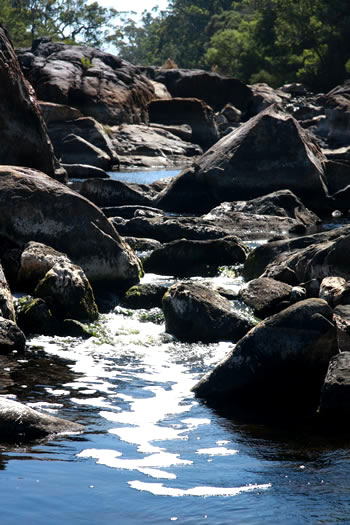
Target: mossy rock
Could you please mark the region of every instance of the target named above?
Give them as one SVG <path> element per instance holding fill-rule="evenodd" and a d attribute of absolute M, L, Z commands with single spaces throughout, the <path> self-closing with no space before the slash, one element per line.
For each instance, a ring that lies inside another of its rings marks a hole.
<path fill-rule="evenodd" d="M 168 288 L 168 286 L 160 284 L 150 284 L 141 284 L 133 286 L 126 292 L 121 302 L 121 306 L 126 308 L 137 309 L 147 309 L 162 306 L 162 299 Z"/>
<path fill-rule="evenodd" d="M 52 335 L 56 335 L 59 331 L 58 323 L 44 299 L 38 298 L 34 298 L 30 296 L 27 296 L 16 302 L 16 309 L 17 323 L 26 335 L 31 334 Z"/>

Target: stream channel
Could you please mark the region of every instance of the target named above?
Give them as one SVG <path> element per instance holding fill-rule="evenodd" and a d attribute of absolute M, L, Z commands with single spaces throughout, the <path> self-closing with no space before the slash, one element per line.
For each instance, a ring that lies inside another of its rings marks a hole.
<path fill-rule="evenodd" d="M 257 524 L 350 523 L 350 436 L 321 435 L 307 425 L 253 422 L 224 418 L 194 397 L 190 389 L 204 373 L 213 367 L 232 347 L 232 343 L 204 344 L 183 344 L 165 332 L 160 311 L 128 310 L 118 308 L 101 316 L 96 336 L 84 341 L 73 338 L 34 337 L 28 341 L 27 353 L 17 359 L 1 357 L 1 391 L 40 410 L 84 424 L 86 429 L 83 434 L 66 436 L 28 446 L 0 447 L 0 463 L 1 525 L 103 524 L 165 524 L 170 522 L 190 524 Z M 121 179 L 146 183 L 175 172 L 120 174 Z M 242 286 L 242 278 L 224 270 L 215 278 L 220 285 L 233 288 Z M 173 278 L 148 274 L 143 280 L 163 280 L 173 282 Z"/>

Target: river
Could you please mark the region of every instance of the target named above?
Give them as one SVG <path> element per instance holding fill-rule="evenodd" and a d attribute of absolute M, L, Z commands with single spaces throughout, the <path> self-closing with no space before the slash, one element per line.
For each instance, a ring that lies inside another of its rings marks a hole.
<path fill-rule="evenodd" d="M 86 428 L 84 434 L 64 436 L 30 446 L 0 447 L 1 525 L 16 525 L 20 523 L 41 525 L 66 524 L 165 524 L 171 522 L 189 524 L 257 524 L 350 523 L 350 439 L 346 436 L 320 435 L 308 425 L 254 422 L 226 419 L 192 396 L 191 386 L 232 348 L 232 343 L 223 342 L 209 345 L 180 343 L 164 331 L 161 311 L 132 311 L 118 307 L 103 315 L 96 327 L 96 336 L 85 341 L 75 338 L 34 337 L 28 341 L 28 352 L 17 359 L 2 358 L 2 374 L 7 393 L 33 407 L 84 424 Z M 241 278 L 224 271 L 215 278 L 223 286 L 234 288 L 242 284 Z M 144 280 L 151 281 L 167 278 L 146 274 Z"/>

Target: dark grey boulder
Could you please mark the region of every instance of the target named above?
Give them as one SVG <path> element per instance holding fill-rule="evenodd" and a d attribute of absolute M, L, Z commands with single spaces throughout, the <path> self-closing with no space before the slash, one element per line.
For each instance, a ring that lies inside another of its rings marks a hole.
<path fill-rule="evenodd" d="M 294 118 L 270 107 L 253 118 L 228 135 L 222 138 L 194 163 L 192 167 L 185 170 L 173 180 L 171 184 L 157 198 L 158 207 L 172 211 L 185 212 L 204 212 L 225 201 L 233 201 L 250 199 L 283 189 L 289 189 L 300 198 L 303 203 L 315 211 L 323 206 L 327 196 L 327 190 L 325 174 L 325 158 L 312 136 L 305 132 Z"/>
<path fill-rule="evenodd" d="M 14 321 L 0 317 L 0 354 L 7 354 L 15 351 L 19 352 L 23 352 L 25 348 L 26 341 L 24 333 L 22 331 Z"/>
<path fill-rule="evenodd" d="M 63 319 L 73 319 L 81 321 L 95 321 L 98 317 L 98 310 L 92 288 L 82 269 L 78 266 L 73 264 L 69 261 L 63 261 L 54 265 L 39 282 L 34 291 L 34 296 L 43 298 L 56 318 Z"/>
<path fill-rule="evenodd" d="M 229 203 L 224 203 L 210 212 L 212 214 L 219 215 L 221 209 L 224 214 L 230 212 L 241 212 L 262 215 L 288 217 L 296 220 L 300 224 L 308 227 L 319 224 L 321 220 L 315 213 L 305 207 L 301 200 L 297 197 L 289 190 L 281 190 L 246 201 L 241 201 Z"/>
<path fill-rule="evenodd" d="M 25 79 L 8 35 L 4 27 L 0 24 L 0 126 L 1 130 L 0 153 L 0 163 L 36 168 L 55 178 L 62 180 L 66 180 L 66 173 L 60 166 L 55 156 L 40 109 L 39 104 L 32 87 Z"/>
<path fill-rule="evenodd" d="M 13 298 L 10 288 L 2 267 L 0 263 L 0 316 L 4 318 L 16 322 L 15 315 L 15 310 Z"/>
<path fill-rule="evenodd" d="M 171 69 L 154 69 L 150 72 L 150 68 L 140 68 L 147 75 L 153 77 L 153 79 L 164 84 L 173 97 L 189 98 L 194 97 L 203 100 L 216 111 L 222 109 L 227 103 L 231 103 L 243 112 L 247 111 L 252 101 L 252 92 L 250 88 L 238 79 L 231 77 L 225 77 L 213 72 L 209 72 L 201 70 Z"/>
<path fill-rule="evenodd" d="M 338 354 L 331 359 L 321 392 L 319 409 L 320 415 L 338 423 L 341 427 L 349 428 L 350 402 L 350 352 L 346 351 Z"/>
<path fill-rule="evenodd" d="M 233 236 L 228 236 L 220 239 L 204 240 L 196 240 L 180 239 L 167 244 L 153 251 L 148 258 L 143 261 L 144 271 L 165 275 L 183 276 L 202 275 L 217 269 L 219 266 L 228 265 L 235 265 L 244 262 L 248 252 L 247 247 L 240 242 L 239 239 Z"/>
<path fill-rule="evenodd" d="M 290 256 L 296 255 L 309 246 L 328 242 L 332 242 L 336 239 L 350 234 L 350 228 L 347 226 L 338 229 L 300 237 L 278 239 L 259 246 L 250 253 L 245 263 L 243 273 L 246 280 L 250 280 L 261 276 L 268 265 L 274 261 L 277 264 Z M 302 281 L 296 281 L 295 284 Z"/>
<path fill-rule="evenodd" d="M 90 178 L 109 178 L 108 173 L 104 170 L 100 168 L 86 164 L 66 164 L 62 164 L 67 173 L 69 178 L 81 178 L 85 179 Z"/>
<path fill-rule="evenodd" d="M 252 328 L 254 322 L 234 312 L 230 302 L 219 294 L 206 286 L 192 283 L 183 283 L 179 282 L 170 287 L 163 298 L 163 308 L 165 319 L 165 327 L 167 332 L 174 335 L 182 341 L 191 342 L 213 342 L 225 340 L 237 341 Z"/>
<path fill-rule="evenodd" d="M 277 313 L 289 306 L 293 288 L 288 284 L 267 278 L 258 278 L 247 283 L 240 291 L 240 296 L 243 301 L 252 308 L 256 316 L 262 319 L 266 317 Z"/>
<path fill-rule="evenodd" d="M 152 206 L 152 201 L 143 190 L 134 184 L 110 179 L 106 180 L 96 179 L 90 179 L 85 181 L 80 185 L 79 192 L 82 195 L 98 206 L 103 207 L 130 205 Z"/>
<path fill-rule="evenodd" d="M 259 324 L 238 342 L 235 348 L 210 372 L 197 383 L 193 389 L 197 396 L 230 410 L 239 409 L 246 405 L 258 410 L 279 410 L 286 415 L 292 410 L 301 413 L 305 410 L 315 411 L 318 405 L 320 392 L 330 359 L 338 352 L 335 327 L 332 321 L 332 311 L 325 301 L 318 299 L 307 299 L 289 307 Z"/>
<path fill-rule="evenodd" d="M 42 438 L 55 435 L 80 433 L 85 429 L 82 425 L 50 415 L 42 413 L 16 401 L 0 396 L 0 438 L 2 443 L 18 443 Z"/>
<path fill-rule="evenodd" d="M 187 138 L 180 137 L 171 131 L 171 127 L 158 127 L 133 124 L 122 124 L 121 126 L 110 126 L 110 135 L 115 151 L 118 155 L 120 163 L 120 167 L 124 169 L 136 167 L 162 168 L 179 166 L 182 167 L 190 164 L 194 158 L 202 154 L 203 150 L 198 144 L 194 144 Z"/>
<path fill-rule="evenodd" d="M 168 290 L 168 286 L 162 284 L 154 283 L 147 283 L 135 285 L 128 290 L 123 297 L 121 301 L 121 306 L 126 308 L 137 309 L 148 309 L 157 307 L 160 308 L 162 307 L 162 299 L 164 295 Z"/>
<path fill-rule="evenodd" d="M 335 307 L 333 317 L 334 315 L 334 321 L 336 325 L 337 331 L 338 348 L 342 352 L 350 352 L 350 305 L 348 304 L 346 305 L 339 305 Z"/>
<path fill-rule="evenodd" d="M 56 264 L 61 264 L 63 265 L 70 262 L 68 256 L 42 243 L 31 241 L 25 245 L 20 257 L 19 268 L 17 278 L 18 286 L 27 291 L 32 292 L 39 282 L 52 267 Z"/>
<path fill-rule="evenodd" d="M 214 144 L 219 138 L 218 130 L 216 125 L 212 108 L 202 101 L 196 98 L 172 98 L 170 99 L 159 99 L 151 101 L 148 108 L 150 122 L 155 123 L 169 125 L 176 125 L 187 124 L 191 126 L 192 134 L 191 141 L 199 145 L 205 150 Z"/>
<path fill-rule="evenodd" d="M 0 166 L 0 236 L 9 240 L 20 249 L 28 242 L 35 241 L 43 243 L 67 254 L 74 264 L 81 266 L 90 281 L 112 281 L 116 287 L 129 286 L 138 282 L 141 272 L 140 263 L 132 250 L 123 241 L 101 210 L 66 186 L 35 170 L 5 166 Z"/>
<path fill-rule="evenodd" d="M 154 90 L 152 85 L 145 76 L 141 75 L 135 67 L 118 57 L 87 46 L 69 45 L 61 43 L 55 43 L 44 38 L 33 42 L 32 49 L 19 53 L 19 59 L 25 74 L 33 86 L 38 96 L 41 100 L 70 106 L 79 109 L 84 115 L 93 117 L 99 122 L 106 124 L 113 125 L 124 122 L 135 123 L 146 122 L 148 118 L 147 109 L 147 104 L 154 96 Z"/>

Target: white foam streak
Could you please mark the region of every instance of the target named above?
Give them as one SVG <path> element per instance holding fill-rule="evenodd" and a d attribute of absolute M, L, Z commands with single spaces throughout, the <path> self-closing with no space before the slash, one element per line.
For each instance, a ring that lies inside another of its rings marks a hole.
<path fill-rule="evenodd" d="M 129 482 L 129 485 L 136 490 L 146 491 L 154 495 L 161 496 L 181 497 L 182 496 L 198 496 L 202 497 L 215 496 L 236 496 L 243 493 L 262 490 L 266 490 L 271 487 L 271 484 L 263 484 L 259 485 L 257 484 L 238 487 L 221 487 L 199 486 L 188 489 L 182 489 L 178 488 L 166 487 L 161 483 L 148 483 L 135 480 Z"/>

